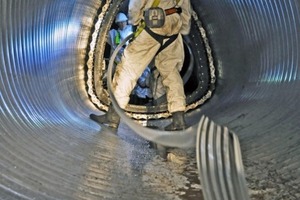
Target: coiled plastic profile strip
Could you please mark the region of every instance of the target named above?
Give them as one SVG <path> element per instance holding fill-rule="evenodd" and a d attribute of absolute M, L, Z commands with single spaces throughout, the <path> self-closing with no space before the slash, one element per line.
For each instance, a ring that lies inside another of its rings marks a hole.
<path fill-rule="evenodd" d="M 205 200 L 249 200 L 248 188 L 247 187 L 242 160 L 239 140 L 236 134 L 229 131 L 227 127 L 223 127 L 216 124 L 206 116 L 202 116 L 198 125 L 197 131 L 196 148 L 196 155 L 199 178 L 203 187 L 203 192 Z"/>

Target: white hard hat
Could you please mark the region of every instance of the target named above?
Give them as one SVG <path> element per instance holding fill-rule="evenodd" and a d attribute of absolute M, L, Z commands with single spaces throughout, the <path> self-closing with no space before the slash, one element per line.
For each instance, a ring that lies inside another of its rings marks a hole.
<path fill-rule="evenodd" d="M 123 13 L 118 13 L 115 20 L 115 23 L 127 21 L 128 20 L 127 16 Z"/>

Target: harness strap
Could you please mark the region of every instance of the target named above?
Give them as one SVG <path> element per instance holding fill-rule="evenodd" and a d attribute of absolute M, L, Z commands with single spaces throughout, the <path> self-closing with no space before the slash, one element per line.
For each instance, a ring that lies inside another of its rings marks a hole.
<path fill-rule="evenodd" d="M 176 13 L 181 14 L 182 12 L 182 8 L 180 7 L 172 7 L 174 8 L 166 9 L 165 11 L 166 15 L 170 15 Z"/>
<path fill-rule="evenodd" d="M 154 0 L 153 4 L 152 2 L 152 7 L 157 7 L 159 5 L 160 1 L 161 0 Z"/>
<path fill-rule="evenodd" d="M 174 41 L 175 41 L 178 36 L 178 34 L 176 34 L 169 36 L 164 36 L 154 33 L 150 28 L 146 26 L 145 29 L 145 31 L 151 35 L 155 40 L 159 42 L 161 46 L 160 47 L 156 54 L 157 55 L 167 47 Z M 169 39 L 164 43 L 163 44 L 163 40 L 165 40 L 165 39 Z"/>
<path fill-rule="evenodd" d="M 156 54 L 157 55 L 167 47 L 174 41 L 175 41 L 178 36 L 178 34 L 174 34 L 176 35 L 172 35 L 160 48 Z"/>

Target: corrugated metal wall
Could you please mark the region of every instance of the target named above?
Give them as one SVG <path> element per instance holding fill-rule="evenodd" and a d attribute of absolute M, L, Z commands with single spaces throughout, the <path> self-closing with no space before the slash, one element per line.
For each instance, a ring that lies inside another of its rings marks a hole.
<path fill-rule="evenodd" d="M 85 89 L 85 72 L 86 53 L 89 46 L 89 34 L 99 7 L 105 1 L 87 0 L 70 0 L 66 1 L 54 0 L 1 0 L 0 58 L 0 107 L 1 111 L 0 124 L 0 198 L 5 199 L 99 199 L 107 198 L 140 199 L 174 199 L 172 192 L 181 177 L 175 177 L 164 185 L 153 177 L 145 178 L 140 171 L 144 170 L 152 174 L 158 169 L 163 170 L 166 166 L 162 164 L 149 166 L 148 160 L 153 158 L 152 153 L 140 138 L 133 136 L 131 144 L 121 132 L 118 137 L 109 133 L 88 119 L 88 115 L 97 109 L 90 102 Z M 300 3 L 295 0 L 282 1 L 248 0 L 239 1 L 223 0 L 194 0 L 192 5 L 202 20 L 211 44 L 217 69 L 217 84 L 213 98 L 199 109 L 191 113 L 195 122 L 204 113 L 217 123 L 227 126 L 239 135 L 247 178 L 252 195 L 269 195 L 271 199 L 299 199 L 300 122 L 299 102 L 300 92 L 299 74 L 300 24 Z M 124 127 L 124 132 L 131 132 Z M 168 185 L 174 185 L 171 190 Z M 163 172 L 157 175 L 162 176 Z"/>

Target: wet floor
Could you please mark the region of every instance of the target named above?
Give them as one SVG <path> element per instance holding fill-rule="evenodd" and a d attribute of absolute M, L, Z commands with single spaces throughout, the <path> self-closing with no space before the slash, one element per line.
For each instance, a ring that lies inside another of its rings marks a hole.
<path fill-rule="evenodd" d="M 83 199 L 103 199 L 101 198 L 123 199 L 203 199 L 200 184 L 197 173 L 197 169 L 195 155 L 193 149 L 169 149 L 167 161 L 161 158 L 154 149 L 150 148 L 148 142 L 138 136 L 124 124 L 121 124 L 117 132 L 114 132 L 109 129 L 99 132 L 99 141 L 103 134 L 110 142 L 109 148 L 96 144 L 88 159 L 86 175 L 85 174 L 79 187 L 79 191 L 76 195 L 76 198 Z M 101 193 L 102 189 L 106 193 Z"/>

